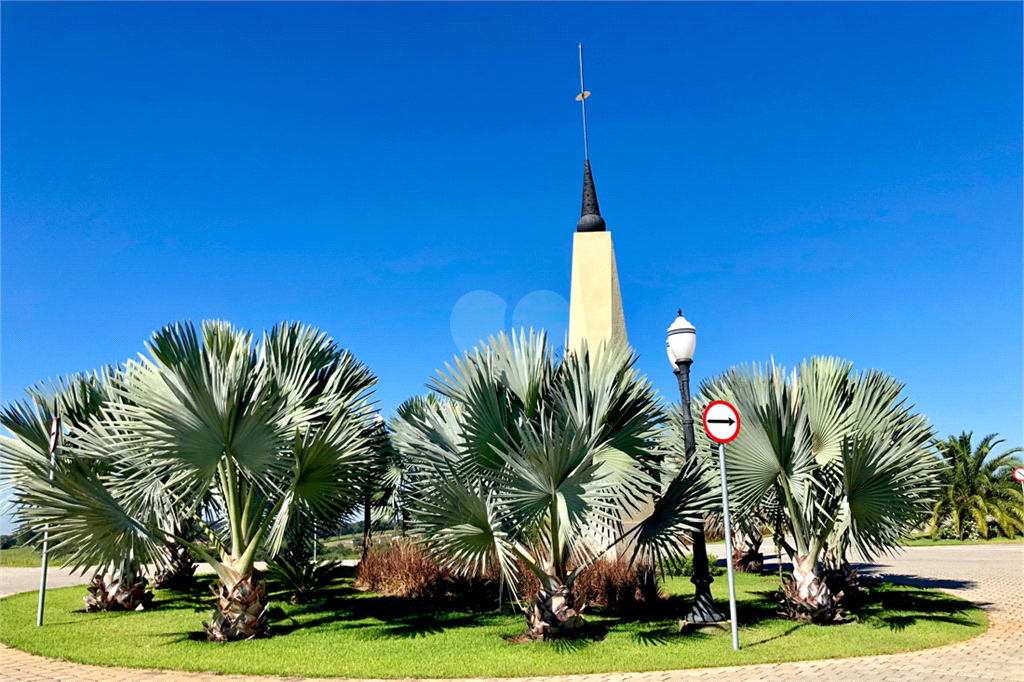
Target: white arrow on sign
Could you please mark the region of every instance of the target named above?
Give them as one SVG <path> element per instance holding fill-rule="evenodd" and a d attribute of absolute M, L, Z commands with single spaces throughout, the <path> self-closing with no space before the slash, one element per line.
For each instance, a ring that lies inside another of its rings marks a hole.
<path fill-rule="evenodd" d="M 1024 483 L 1024 468 L 1019 467 L 1014 469 L 1013 473 L 1013 477 L 1018 481 Z"/>
<path fill-rule="evenodd" d="M 49 441 L 49 452 L 53 453 L 56 448 L 58 438 L 59 426 L 59 420 L 57 416 L 54 416 L 52 420 Z"/>
<path fill-rule="evenodd" d="M 703 423 L 705 431 L 711 439 L 720 444 L 728 443 L 735 439 L 739 432 L 740 426 L 740 418 L 737 409 L 726 401 L 714 401 L 705 408 L 703 415 Z"/>

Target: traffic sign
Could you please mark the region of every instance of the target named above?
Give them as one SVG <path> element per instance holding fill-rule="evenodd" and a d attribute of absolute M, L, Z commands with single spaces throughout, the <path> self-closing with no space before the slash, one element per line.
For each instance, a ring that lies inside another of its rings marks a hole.
<path fill-rule="evenodd" d="M 56 449 L 59 430 L 59 420 L 57 416 L 54 416 L 52 420 L 49 441 L 49 452 L 53 453 Z"/>
<path fill-rule="evenodd" d="M 1014 469 L 1013 473 L 1013 477 L 1018 481 L 1024 483 L 1024 468 L 1019 467 Z"/>
<path fill-rule="evenodd" d="M 740 417 L 736 408 L 726 401 L 719 400 L 711 403 L 705 408 L 703 415 L 703 423 L 705 431 L 710 438 L 720 444 L 729 443 L 737 437 L 740 427 Z"/>

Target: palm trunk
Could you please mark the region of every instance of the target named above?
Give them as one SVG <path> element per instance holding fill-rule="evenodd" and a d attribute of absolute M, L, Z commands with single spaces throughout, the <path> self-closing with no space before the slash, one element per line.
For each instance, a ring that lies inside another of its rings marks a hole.
<path fill-rule="evenodd" d="M 154 577 L 153 586 L 159 589 L 166 589 L 179 590 L 186 589 L 195 585 L 194 573 L 197 567 L 192 553 L 184 546 L 179 543 L 174 543 L 165 548 L 167 563 L 163 568 L 159 569 Z"/>
<path fill-rule="evenodd" d="M 560 583 L 557 588 L 548 593 L 542 586 L 534 597 L 531 606 L 526 609 L 528 633 L 531 639 L 539 641 L 547 640 L 568 634 L 583 625 L 582 612 L 586 605 L 577 608 L 572 590 Z"/>
<path fill-rule="evenodd" d="M 764 559 L 763 555 L 760 551 L 760 547 L 763 541 L 760 535 L 755 536 L 747 534 L 744 538 L 742 547 L 738 547 L 734 550 L 732 559 L 734 568 L 742 572 L 753 573 L 759 574 L 764 570 Z"/>
<path fill-rule="evenodd" d="M 846 559 L 842 558 L 841 560 L 827 567 L 825 582 L 833 593 L 841 596 L 845 599 L 859 596 L 861 592 L 858 570 L 851 565 Z"/>
<path fill-rule="evenodd" d="M 266 634 L 268 619 L 267 612 L 268 600 L 266 582 L 258 571 L 254 569 L 247 575 L 239 575 L 235 583 L 230 585 L 219 579 L 211 588 L 216 598 L 215 610 L 210 623 L 203 623 L 208 637 L 212 641 L 222 642 L 252 639 Z"/>
<path fill-rule="evenodd" d="M 287 498 L 283 495 L 267 510 L 253 507 L 257 488 L 238 472 L 231 458 L 226 456 L 218 468 L 222 494 L 225 499 L 231 534 L 230 549 L 221 547 L 221 561 L 217 561 L 199 544 L 190 544 L 191 549 L 215 568 L 219 578 L 211 588 L 216 600 L 211 622 L 203 624 L 208 637 L 212 641 L 223 642 L 252 639 L 266 634 L 269 618 L 267 613 L 268 599 L 266 582 L 254 565 L 256 554 L 270 525 L 279 513 Z"/>
<path fill-rule="evenodd" d="M 104 572 L 97 573 L 88 587 L 88 593 L 84 598 L 86 612 L 125 611 L 140 611 L 151 603 L 153 595 L 147 587 L 147 581 L 136 564 L 132 562 L 118 570 L 112 568 Z"/>
<path fill-rule="evenodd" d="M 839 601 L 844 592 L 834 593 L 822 577 L 816 556 L 796 556 L 791 578 L 783 583 L 781 590 L 781 599 L 784 615 L 793 620 L 809 623 L 826 623 L 841 622 L 843 618 L 842 611 L 839 607 Z"/>
<path fill-rule="evenodd" d="M 362 559 L 365 559 L 369 551 L 372 542 L 371 523 L 370 493 L 368 491 L 364 496 L 364 522 L 363 545 Z"/>
<path fill-rule="evenodd" d="M 516 544 L 512 550 L 535 578 L 538 584 L 530 605 L 524 609 L 528 626 L 525 635 L 536 641 L 547 640 L 570 633 L 583 625 L 582 612 L 587 604 L 577 605 L 575 596 L 572 589 L 573 583 L 578 575 L 575 571 L 566 578 L 556 572 L 557 559 L 546 565 L 540 564 L 524 546 Z M 552 546 L 556 547 L 556 534 L 552 532 Z M 558 527 L 552 523 L 552 529 Z"/>

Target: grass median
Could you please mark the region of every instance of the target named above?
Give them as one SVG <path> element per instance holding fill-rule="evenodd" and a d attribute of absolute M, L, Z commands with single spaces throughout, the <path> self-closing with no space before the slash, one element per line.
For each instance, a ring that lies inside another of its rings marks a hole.
<path fill-rule="evenodd" d="M 412 677 L 520 676 L 674 669 L 870 655 L 922 649 L 972 637 L 987 628 L 986 614 L 972 604 L 941 592 L 866 580 L 863 601 L 851 610 L 852 622 L 830 626 L 805 625 L 776 618 L 777 577 L 737 574 L 741 651 L 733 652 L 728 632 L 677 632 L 677 622 L 689 602 L 692 586 L 687 578 L 668 578 L 663 588 L 670 598 L 641 617 L 624 618 L 596 609 L 589 611 L 586 638 L 539 643 L 516 644 L 509 641 L 524 629 L 524 617 L 517 613 L 475 612 L 455 603 L 387 597 L 354 591 L 348 579 L 328 590 L 314 603 L 300 607 L 281 601 L 273 603 L 277 613 L 270 638 L 227 644 L 204 642 L 201 625 L 210 613 L 207 577 L 190 593 L 157 592 L 152 608 L 143 612 L 86 614 L 83 610 L 84 587 L 56 589 L 48 594 L 45 627 L 35 628 L 35 592 L 16 595 L 0 600 L 3 622 L 0 638 L 5 644 L 37 654 L 91 664 L 250 674 L 403 678 Z M 725 577 L 716 579 L 712 588 L 721 609 L 727 613 Z"/>

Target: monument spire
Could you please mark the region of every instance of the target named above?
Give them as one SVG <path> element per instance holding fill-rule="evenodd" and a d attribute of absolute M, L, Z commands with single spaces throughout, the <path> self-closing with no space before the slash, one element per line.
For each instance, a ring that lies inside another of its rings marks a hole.
<path fill-rule="evenodd" d="M 581 217 L 577 225 L 577 232 L 591 232 L 604 231 L 606 227 L 605 220 L 601 217 L 591 170 L 589 158 L 585 101 L 592 93 L 585 90 L 582 56 L 582 46 L 580 42 L 579 47 L 579 57 L 581 84 L 581 92 L 576 98 L 582 106 L 585 160 L 583 195 Z"/>

